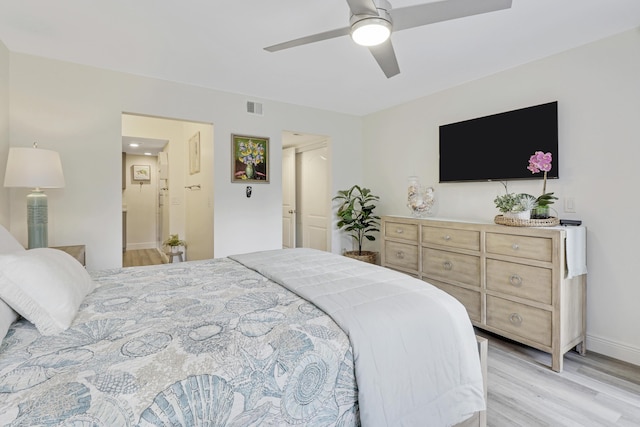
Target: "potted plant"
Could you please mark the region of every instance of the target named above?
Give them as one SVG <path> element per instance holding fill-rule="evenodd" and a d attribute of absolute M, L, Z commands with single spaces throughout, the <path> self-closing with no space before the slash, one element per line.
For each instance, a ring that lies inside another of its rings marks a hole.
<path fill-rule="evenodd" d="M 185 241 L 180 239 L 178 234 L 170 234 L 168 238 L 163 242 L 163 246 L 165 247 L 169 247 L 171 252 L 175 252 L 177 251 L 177 247 L 182 246 L 186 246 L 186 242 Z"/>
<path fill-rule="evenodd" d="M 355 185 L 347 190 L 340 190 L 337 195 L 332 200 L 341 202 L 337 211 L 338 220 L 337 227 L 347 232 L 354 240 L 358 250 L 344 252 L 344 255 L 350 257 L 371 263 L 376 263 L 377 252 L 369 251 L 363 251 L 362 246 L 365 240 L 374 241 L 376 237 L 371 233 L 379 232 L 379 216 L 375 216 L 373 212 L 376 206 L 372 203 L 378 201 L 379 197 L 372 194 L 369 189 Z"/>
<path fill-rule="evenodd" d="M 498 209 L 504 216 L 521 219 L 529 219 L 533 210 L 538 206 L 538 201 L 534 196 L 524 193 L 508 193 L 507 184 L 503 183 L 506 192 L 504 195 L 498 196 L 493 200 Z"/>
<path fill-rule="evenodd" d="M 537 205 L 533 212 L 532 218 L 540 218 L 542 219 L 550 217 L 549 211 L 550 205 L 554 203 L 558 198 L 554 196 L 554 192 L 546 193 L 547 174 L 552 168 L 552 153 L 545 153 L 541 151 L 537 151 L 530 157 L 527 169 L 534 173 L 543 172 L 543 188 L 542 195 L 537 198 Z"/>

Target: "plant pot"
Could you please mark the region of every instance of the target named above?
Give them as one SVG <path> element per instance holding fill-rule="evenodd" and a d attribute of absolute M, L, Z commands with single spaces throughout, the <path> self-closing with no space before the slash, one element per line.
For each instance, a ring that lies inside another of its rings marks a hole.
<path fill-rule="evenodd" d="M 505 217 L 514 219 L 527 220 L 531 218 L 531 211 L 523 211 L 519 212 L 508 212 L 502 213 Z"/>
<path fill-rule="evenodd" d="M 550 213 L 550 209 L 549 206 L 545 206 L 541 207 L 538 207 L 533 210 L 531 216 L 531 218 L 538 219 L 544 219 L 549 218 L 551 217 Z"/>
<path fill-rule="evenodd" d="M 347 257 L 355 259 L 372 264 L 376 264 L 377 256 L 378 252 L 368 251 L 361 251 L 360 254 L 356 251 L 346 251 L 343 255 Z"/>

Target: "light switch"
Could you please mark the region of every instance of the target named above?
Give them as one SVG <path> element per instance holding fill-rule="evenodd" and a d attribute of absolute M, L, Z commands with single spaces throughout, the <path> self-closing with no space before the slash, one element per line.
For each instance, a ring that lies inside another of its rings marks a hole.
<path fill-rule="evenodd" d="M 567 213 L 575 213 L 576 211 L 575 203 L 575 199 L 572 197 L 568 197 L 564 199 L 564 212 Z"/>

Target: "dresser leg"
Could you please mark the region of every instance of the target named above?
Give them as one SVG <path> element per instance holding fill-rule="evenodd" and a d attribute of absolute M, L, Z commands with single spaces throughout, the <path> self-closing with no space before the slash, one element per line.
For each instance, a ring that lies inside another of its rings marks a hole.
<path fill-rule="evenodd" d="M 559 373 L 562 372 L 563 368 L 563 354 L 558 351 L 556 351 L 552 353 L 552 370 Z"/>

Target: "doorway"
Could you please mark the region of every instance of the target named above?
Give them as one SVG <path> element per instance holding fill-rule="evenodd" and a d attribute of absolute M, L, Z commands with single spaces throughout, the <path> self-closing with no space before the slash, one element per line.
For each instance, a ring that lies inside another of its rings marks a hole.
<path fill-rule="evenodd" d="M 188 243 L 182 249 L 185 260 L 208 259 L 213 257 L 213 124 L 122 113 L 123 157 L 123 253 L 133 250 L 155 251 L 164 263 L 169 262 L 162 244 L 171 234 L 178 234 L 180 239 Z M 139 170 L 138 166 L 148 167 L 150 175 L 146 181 L 134 179 L 134 169 Z M 130 142 L 138 143 L 138 147 L 129 147 Z"/>
<path fill-rule="evenodd" d="M 286 131 L 283 134 L 283 163 L 282 167 L 283 175 L 283 238 L 282 247 L 302 247 L 328 251 L 331 246 L 331 220 L 330 171 L 329 138 L 325 136 Z"/>

